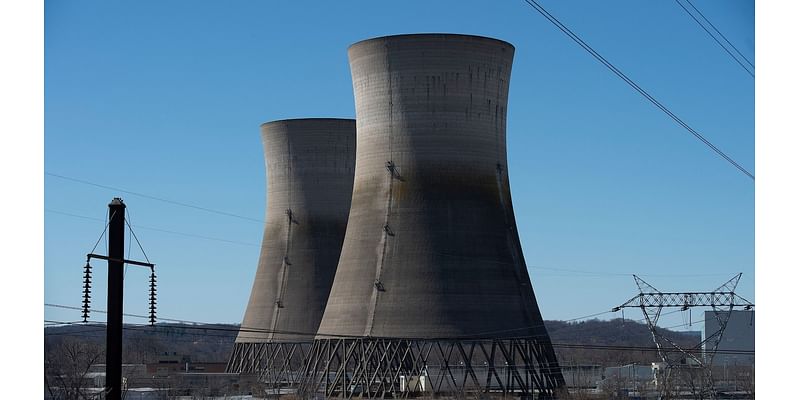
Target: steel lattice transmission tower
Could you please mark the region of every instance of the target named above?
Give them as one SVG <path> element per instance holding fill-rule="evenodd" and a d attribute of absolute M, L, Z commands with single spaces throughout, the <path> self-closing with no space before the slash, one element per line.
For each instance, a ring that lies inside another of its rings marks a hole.
<path fill-rule="evenodd" d="M 716 398 L 711 367 L 715 355 L 732 312 L 736 308 L 750 310 L 754 307 L 753 303 L 736 294 L 735 291 L 742 274 L 741 272 L 711 292 L 661 292 L 636 275 L 633 276 L 640 293 L 618 307 L 612 308 L 614 312 L 629 308 L 637 308 L 641 310 L 651 333 L 659 355 L 666 367 L 662 375 L 662 382 L 659 386 L 663 398 L 670 398 L 670 386 L 676 370 L 686 371 L 692 367 L 701 374 L 700 394 L 705 398 Z M 699 307 L 710 307 L 718 323 L 719 329 L 712 333 L 706 332 L 706 338 L 692 348 L 684 348 L 664 334 L 657 326 L 664 308 L 676 308 L 687 310 Z"/>

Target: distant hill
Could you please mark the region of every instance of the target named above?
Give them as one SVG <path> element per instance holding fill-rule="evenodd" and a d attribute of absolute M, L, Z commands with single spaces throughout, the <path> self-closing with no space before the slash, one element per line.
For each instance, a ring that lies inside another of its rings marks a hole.
<path fill-rule="evenodd" d="M 592 320 L 576 322 L 544 321 L 561 364 L 587 364 L 618 365 L 632 362 L 645 363 L 657 361 L 657 355 L 654 351 L 586 348 L 581 346 L 620 346 L 655 349 L 650 332 L 645 324 L 630 320 L 615 319 L 610 321 Z M 124 363 L 141 363 L 154 362 L 160 354 L 173 353 L 190 356 L 194 361 L 224 362 L 228 360 L 239 325 L 219 324 L 199 325 L 185 324 L 158 324 L 154 327 L 126 325 L 123 333 Z M 45 327 L 45 350 L 69 338 L 103 344 L 105 340 L 105 327 L 97 325 L 80 325 Z M 683 346 L 696 345 L 700 340 L 699 335 L 663 330 L 667 336 Z"/>
<path fill-rule="evenodd" d="M 644 363 L 659 361 L 651 333 L 647 325 L 630 319 L 616 319 L 605 321 L 595 319 L 577 322 L 545 321 L 545 325 L 553 343 L 560 362 L 567 364 L 575 364 L 588 363 L 604 365 L 620 365 L 633 362 Z M 659 328 L 659 333 L 685 348 L 696 346 L 702 340 L 699 332 L 691 333 L 677 332 Z M 633 347 L 637 350 L 601 350 L 596 348 L 604 346 L 623 347 Z M 575 348 L 571 346 L 560 346 L 571 344 L 584 345 L 595 348 Z M 638 350 L 643 347 L 649 350 Z"/>
<path fill-rule="evenodd" d="M 238 329 L 238 325 L 222 324 L 157 324 L 153 326 L 124 325 L 123 334 L 123 363 L 145 363 L 157 361 L 158 356 L 165 353 L 173 353 L 190 356 L 193 361 L 210 362 L 226 362 L 231 352 Z M 45 328 L 45 351 L 51 346 L 55 345 L 64 340 L 78 339 L 104 345 L 106 336 L 105 327 L 96 325 L 78 325 L 50 327 Z"/>

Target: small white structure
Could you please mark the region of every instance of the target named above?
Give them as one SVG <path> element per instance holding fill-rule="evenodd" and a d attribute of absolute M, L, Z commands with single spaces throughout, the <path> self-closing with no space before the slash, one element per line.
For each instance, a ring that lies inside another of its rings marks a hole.
<path fill-rule="evenodd" d="M 427 384 L 426 376 L 400 376 L 400 392 L 423 392 L 427 391 Z"/>

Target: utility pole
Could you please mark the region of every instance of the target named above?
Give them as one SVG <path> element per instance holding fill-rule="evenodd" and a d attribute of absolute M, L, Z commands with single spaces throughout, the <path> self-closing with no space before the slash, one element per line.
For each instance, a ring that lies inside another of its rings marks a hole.
<path fill-rule="evenodd" d="M 121 400 L 122 386 L 122 339 L 123 317 L 123 299 L 124 255 L 125 211 L 126 207 L 121 198 L 114 198 L 109 205 L 108 256 L 108 280 L 106 366 L 105 389 L 107 400 Z"/>
<path fill-rule="evenodd" d="M 109 205 L 109 220 L 106 228 L 108 232 L 108 255 L 93 254 L 97 244 L 87 256 L 84 272 L 83 303 L 82 316 L 85 323 L 90 315 L 91 271 L 90 259 L 107 260 L 108 267 L 107 324 L 106 356 L 105 399 L 110 400 L 122 400 L 122 341 L 123 317 L 124 264 L 130 264 L 149 268 L 151 273 L 149 294 L 150 310 L 149 320 L 152 327 L 156 321 L 156 287 L 155 264 L 148 262 L 129 260 L 124 259 L 126 215 L 126 207 L 121 198 L 114 197 Z M 138 244 L 138 240 L 131 229 L 131 234 Z M 139 246 L 144 255 L 144 250 Z"/>

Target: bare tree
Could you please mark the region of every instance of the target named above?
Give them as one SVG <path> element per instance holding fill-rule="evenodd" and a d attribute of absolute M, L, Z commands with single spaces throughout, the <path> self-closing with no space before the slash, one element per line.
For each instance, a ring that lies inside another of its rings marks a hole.
<path fill-rule="evenodd" d="M 629 385 L 628 379 L 617 370 L 601 382 L 600 388 L 605 397 L 609 399 L 621 398 Z"/>
<path fill-rule="evenodd" d="M 149 386 L 155 390 L 155 399 L 160 400 L 169 400 L 170 391 L 173 386 L 173 379 L 170 377 L 154 376 L 150 376 L 148 380 L 149 382 Z"/>
<path fill-rule="evenodd" d="M 708 385 L 707 371 L 703 368 L 698 366 L 680 366 L 673 369 L 673 378 L 677 383 L 680 382 L 682 387 L 690 393 L 693 399 L 700 400 L 705 399 L 711 389 Z"/>
<path fill-rule="evenodd" d="M 143 336 L 139 337 L 133 337 L 127 338 L 126 349 L 124 356 L 127 363 L 139 363 L 144 364 L 156 361 L 158 354 L 164 351 L 165 346 L 156 338 L 151 336 Z"/>
<path fill-rule="evenodd" d="M 748 399 L 755 399 L 755 369 L 751 366 L 738 366 L 734 368 L 733 373 L 735 374 L 736 388 L 738 390 L 742 390 L 746 394 Z"/>
<path fill-rule="evenodd" d="M 75 400 L 88 399 L 94 398 L 87 389 L 92 385 L 88 378 L 91 366 L 101 360 L 104 354 L 102 347 L 98 344 L 73 338 L 67 338 L 45 347 L 45 385 L 51 399 Z"/>

